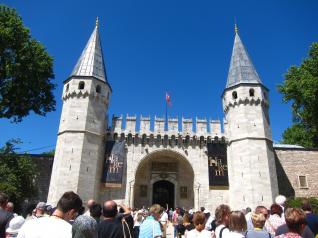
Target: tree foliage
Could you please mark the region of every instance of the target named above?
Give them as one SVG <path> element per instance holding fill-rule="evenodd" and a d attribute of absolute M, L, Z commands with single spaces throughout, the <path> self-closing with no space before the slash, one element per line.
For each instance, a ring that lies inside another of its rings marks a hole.
<path fill-rule="evenodd" d="M 302 63 L 300 66 L 291 66 L 286 74 L 283 84 L 278 86 L 278 90 L 283 94 L 283 102 L 292 102 L 293 122 L 294 122 L 293 126 L 284 131 L 283 136 L 283 143 L 298 144 L 307 147 L 318 148 L 318 43 L 313 43 L 310 48 L 309 55 Z"/>
<path fill-rule="evenodd" d="M 0 150 L 0 191 L 2 191 L 9 195 L 11 201 L 15 203 L 18 208 L 23 202 L 26 198 L 30 198 L 35 196 L 37 191 L 35 185 L 36 171 L 34 163 L 32 161 L 30 156 L 26 155 L 19 155 L 15 152 L 17 144 L 22 143 L 18 140 L 9 140 Z"/>
<path fill-rule="evenodd" d="M 0 118 L 6 118 L 11 119 L 15 122 L 19 122 L 32 111 L 37 114 L 44 115 L 48 112 L 55 110 L 55 100 L 52 92 L 55 86 L 50 80 L 54 78 L 53 69 L 53 59 L 46 51 L 42 44 L 31 37 L 30 32 L 23 24 L 22 20 L 15 10 L 0 4 Z"/>
<path fill-rule="evenodd" d="M 291 208 L 301 208 L 302 206 L 303 201 L 309 201 L 309 204 L 310 202 L 314 214 L 318 214 L 318 199 L 313 197 L 309 198 L 288 198 L 286 202 L 286 207 Z"/>

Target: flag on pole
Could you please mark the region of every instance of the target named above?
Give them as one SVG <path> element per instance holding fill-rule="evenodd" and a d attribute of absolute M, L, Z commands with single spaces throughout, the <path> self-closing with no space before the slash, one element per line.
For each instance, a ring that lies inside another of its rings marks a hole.
<path fill-rule="evenodd" d="M 166 102 L 170 107 L 171 105 L 171 98 L 169 94 L 168 93 L 167 91 L 166 93 Z"/>

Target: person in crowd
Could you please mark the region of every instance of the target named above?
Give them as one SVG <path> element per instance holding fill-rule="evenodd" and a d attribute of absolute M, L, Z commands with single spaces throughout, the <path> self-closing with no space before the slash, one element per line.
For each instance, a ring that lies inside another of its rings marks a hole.
<path fill-rule="evenodd" d="M 35 214 L 33 218 L 40 218 L 44 216 L 47 206 L 45 202 L 39 202 L 36 207 L 36 209 L 35 207 L 36 211 Z"/>
<path fill-rule="evenodd" d="M 192 219 L 190 219 L 190 214 L 185 214 L 183 217 L 183 224 L 185 228 L 185 232 L 188 231 L 189 231 L 195 228 L 194 224 L 192 223 Z M 193 218 L 192 214 L 191 217 Z"/>
<path fill-rule="evenodd" d="M 149 210 L 150 215 L 148 216 L 140 226 L 140 229 L 139 238 L 157 238 L 162 237 L 162 232 L 160 226 L 159 221 L 161 214 L 161 206 L 157 204 L 155 204 L 151 206 Z"/>
<path fill-rule="evenodd" d="M 21 216 L 14 216 L 16 217 L 12 218 L 7 229 L 6 230 L 6 236 L 4 237 L 8 238 L 17 237 L 18 234 L 21 228 L 25 221 L 25 219 Z"/>
<path fill-rule="evenodd" d="M 287 208 L 285 212 L 285 220 L 288 228 L 288 232 L 285 233 L 275 237 L 280 238 L 302 238 L 302 235 L 301 235 L 306 225 L 306 215 L 304 211 L 298 208 Z"/>
<path fill-rule="evenodd" d="M 255 209 L 254 213 L 258 214 L 261 213 L 263 214 L 266 220 L 268 220 L 266 219 L 270 216 L 269 215 L 267 208 L 264 206 L 257 206 Z M 254 227 L 252 222 L 251 217 L 248 219 L 246 219 L 247 223 L 247 230 L 254 230 Z M 263 229 L 266 230 L 266 221 L 265 222 L 265 227 L 264 225 Z"/>
<path fill-rule="evenodd" d="M 269 238 L 274 237 L 274 235 L 270 235 L 272 234 L 264 230 L 263 227 L 264 227 L 266 220 L 265 216 L 261 213 L 252 213 L 251 217 L 254 229 L 252 230 L 247 230 L 245 236 L 247 238 Z"/>
<path fill-rule="evenodd" d="M 224 237 L 230 233 L 229 228 L 228 230 L 230 212 L 231 212 L 230 208 L 228 205 L 222 204 L 217 207 L 215 211 L 215 216 L 216 224 L 217 226 L 215 230 L 215 234 L 216 238 L 220 238 Z"/>
<path fill-rule="evenodd" d="M 16 213 L 14 213 L 14 203 L 9 201 L 6 206 L 6 209 L 4 209 L 8 212 L 9 212 L 13 213 L 14 217 L 18 216 L 18 214 Z"/>
<path fill-rule="evenodd" d="M 270 208 L 270 215 L 266 223 L 266 230 L 272 234 L 274 236 L 276 231 L 278 227 L 284 224 L 285 224 L 285 220 L 282 216 L 283 211 L 281 206 L 277 204 L 272 204 Z"/>
<path fill-rule="evenodd" d="M 281 207 L 284 214 L 286 200 L 287 200 L 285 196 L 281 195 L 278 195 L 275 199 L 275 203 Z"/>
<path fill-rule="evenodd" d="M 178 236 L 177 235 L 177 227 L 178 223 L 177 220 L 178 216 L 182 215 L 180 213 L 180 208 L 178 207 L 176 207 L 174 213 L 173 211 L 172 219 L 172 223 L 174 227 L 174 237 Z"/>
<path fill-rule="evenodd" d="M 166 233 L 168 221 L 168 215 L 166 211 L 162 208 L 162 213 L 160 218 L 160 222 L 162 227 L 163 232 L 163 236 L 161 237 L 166 237 Z"/>
<path fill-rule="evenodd" d="M 189 231 L 186 231 L 185 234 L 185 238 L 210 238 L 212 237 L 212 233 L 209 231 L 205 230 L 205 228 L 206 218 L 204 213 L 200 211 L 201 212 L 196 212 L 193 217 L 193 221 L 195 228 Z"/>
<path fill-rule="evenodd" d="M 43 217 L 40 219 L 33 219 L 25 222 L 20 231 L 17 237 L 20 238 L 57 238 L 55 237 L 64 238 L 68 238 L 72 237 L 72 227 L 69 221 L 73 220 L 77 217 L 78 213 L 82 206 L 82 201 L 80 197 L 75 193 L 71 191 L 64 193 L 58 202 L 57 207 L 53 213 L 51 217 Z"/>
<path fill-rule="evenodd" d="M 245 215 L 246 221 L 247 221 L 251 220 L 252 210 L 250 207 L 247 207 L 245 210 Z"/>
<path fill-rule="evenodd" d="M 314 238 L 314 234 L 313 233 L 307 224 L 306 226 L 305 224 L 304 230 L 302 232 L 301 236 L 304 238 Z M 279 236 L 288 232 L 288 227 L 286 223 L 278 227 L 275 233 L 275 237 L 276 236 L 280 237 Z"/>
<path fill-rule="evenodd" d="M 244 235 L 247 228 L 247 225 L 244 213 L 240 211 L 232 211 L 229 216 L 229 230 L 230 232 L 223 235 L 222 237 L 227 238 L 244 238 Z"/>
<path fill-rule="evenodd" d="M 86 204 L 87 208 L 87 211 L 83 214 L 89 216 L 90 216 L 90 208 L 97 203 L 95 201 L 94 199 L 89 199 Z"/>
<path fill-rule="evenodd" d="M 172 222 L 172 217 L 174 212 L 172 208 L 170 208 L 168 212 L 168 217 L 170 222 Z"/>
<path fill-rule="evenodd" d="M 178 225 L 177 226 L 177 236 L 178 238 L 182 238 L 183 234 L 184 236 L 185 230 L 186 230 L 184 225 L 183 222 L 183 218 L 182 216 L 178 216 L 177 221 Z"/>
<path fill-rule="evenodd" d="M 75 220 L 72 226 L 72 238 L 96 238 L 98 237 L 97 232 L 97 224 L 96 220 L 92 217 L 84 215 L 79 215 Z"/>
<path fill-rule="evenodd" d="M 134 221 L 134 225 L 133 229 L 134 237 L 137 238 L 139 237 L 140 226 L 143 221 L 143 216 L 142 212 L 138 212 L 135 217 Z"/>
<path fill-rule="evenodd" d="M 8 212 L 6 209 L 6 208 L 8 201 L 9 198 L 8 197 L 5 193 L 0 192 L 0 237 L 5 237 L 5 232 L 6 228 L 9 224 L 10 221 L 14 216 L 12 212 Z"/>
<path fill-rule="evenodd" d="M 316 237 L 318 234 L 318 216 L 314 214 L 313 214 L 311 205 L 309 201 L 310 200 L 304 200 L 302 203 L 302 208 L 306 215 L 306 220 L 307 224 L 311 230 L 314 234 Z"/>
<path fill-rule="evenodd" d="M 94 218 L 98 225 L 99 221 L 100 223 L 100 218 L 102 214 L 102 207 L 101 205 L 96 203 L 97 204 L 92 205 L 89 211 L 91 217 Z"/>
<path fill-rule="evenodd" d="M 118 218 L 118 211 L 116 202 L 112 200 L 109 200 L 104 202 L 103 207 L 103 214 L 104 220 L 99 223 L 97 229 L 98 233 L 98 237 L 116 238 L 131 237 L 131 232 L 126 222 L 122 219 L 123 217 Z"/>

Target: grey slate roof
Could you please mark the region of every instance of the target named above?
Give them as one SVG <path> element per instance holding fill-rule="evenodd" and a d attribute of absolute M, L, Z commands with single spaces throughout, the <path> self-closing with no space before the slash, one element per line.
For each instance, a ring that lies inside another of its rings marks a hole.
<path fill-rule="evenodd" d="M 226 88 L 242 83 L 262 83 L 244 46 L 238 34 L 236 32 L 235 37 L 234 44 L 231 59 L 229 71 L 227 81 Z"/>
<path fill-rule="evenodd" d="M 103 56 L 102 48 L 99 35 L 98 26 L 97 24 L 79 59 L 70 76 L 93 76 L 103 81 L 107 82 L 107 78 L 105 68 Z"/>

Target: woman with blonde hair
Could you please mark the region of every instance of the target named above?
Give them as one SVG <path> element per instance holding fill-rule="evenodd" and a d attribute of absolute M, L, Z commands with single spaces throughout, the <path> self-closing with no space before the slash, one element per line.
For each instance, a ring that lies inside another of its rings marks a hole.
<path fill-rule="evenodd" d="M 229 216 L 229 231 L 231 231 L 227 234 L 224 234 L 223 238 L 242 238 L 246 237 L 244 235 L 247 228 L 247 224 L 246 222 L 245 215 L 240 211 L 232 211 Z"/>
<path fill-rule="evenodd" d="M 253 225 L 254 229 L 246 231 L 246 238 L 270 238 L 273 236 L 268 232 L 263 230 L 264 224 L 265 226 L 266 219 L 263 213 L 252 213 L 251 218 Z"/>

